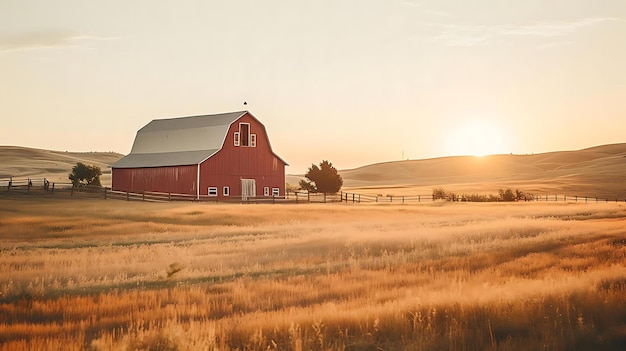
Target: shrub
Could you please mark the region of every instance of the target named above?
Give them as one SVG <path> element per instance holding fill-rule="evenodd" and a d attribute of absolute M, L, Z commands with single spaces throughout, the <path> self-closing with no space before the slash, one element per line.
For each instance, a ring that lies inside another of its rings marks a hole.
<path fill-rule="evenodd" d="M 505 190 L 504 189 L 500 189 L 499 192 L 499 196 L 501 201 L 509 202 L 516 201 L 517 199 L 515 194 L 510 188 Z"/>
<path fill-rule="evenodd" d="M 101 186 L 100 177 L 102 174 L 101 168 L 97 166 L 87 165 L 81 162 L 79 162 L 72 168 L 72 172 L 68 176 L 74 186 Z"/>
<path fill-rule="evenodd" d="M 446 190 L 440 187 L 438 188 L 433 188 L 432 194 L 433 198 L 433 200 L 444 199 L 446 199 Z"/>

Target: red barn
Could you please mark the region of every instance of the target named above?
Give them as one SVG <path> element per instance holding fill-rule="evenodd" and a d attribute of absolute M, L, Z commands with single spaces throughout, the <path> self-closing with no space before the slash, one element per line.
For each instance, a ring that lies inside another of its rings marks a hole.
<path fill-rule="evenodd" d="M 264 125 L 248 111 L 154 120 L 138 131 L 130 154 L 112 165 L 112 190 L 137 192 L 148 191 L 194 195 L 198 198 L 202 195 L 221 197 L 233 197 L 245 199 L 249 197 L 272 196 L 285 196 L 285 170 L 286 162 L 273 152 Z"/>

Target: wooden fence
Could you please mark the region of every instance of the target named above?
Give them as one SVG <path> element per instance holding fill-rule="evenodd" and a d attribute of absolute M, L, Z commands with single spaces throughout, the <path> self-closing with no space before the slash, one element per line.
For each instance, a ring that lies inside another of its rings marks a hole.
<path fill-rule="evenodd" d="M 405 203 L 413 203 L 430 202 L 434 201 L 433 196 L 431 195 L 413 195 L 399 196 L 389 195 L 385 196 L 379 195 L 364 194 L 345 192 L 341 192 L 341 196 L 342 202 L 353 203 L 394 203 L 398 204 Z"/>
<path fill-rule="evenodd" d="M 460 197 L 453 200 L 436 199 L 433 195 L 414 195 L 402 196 L 386 195 L 388 196 L 342 192 L 341 197 L 343 202 L 356 203 L 415 203 L 439 201 L 464 202 L 507 202 L 505 201 L 477 201 L 465 200 Z M 532 196 L 532 199 L 513 201 L 509 202 L 565 202 L 580 203 L 621 202 L 626 202 L 626 199 L 614 198 L 605 198 L 585 196 L 557 195 L 550 195 L 545 194 Z"/>
<path fill-rule="evenodd" d="M 312 194 L 305 192 L 289 192 L 284 196 L 266 196 L 241 198 L 233 196 L 229 197 L 220 197 L 204 195 L 199 196 L 194 195 L 145 191 L 141 192 L 123 191 L 114 191 L 107 187 L 75 186 L 71 183 L 50 182 L 45 178 L 41 179 L 21 178 L 0 179 L 0 195 L 5 194 L 29 194 L 35 196 L 58 196 L 98 198 L 130 201 L 161 202 L 184 201 L 202 202 L 249 203 L 319 203 L 342 202 L 339 194 L 332 195 L 322 194 Z"/>
<path fill-rule="evenodd" d="M 75 187 L 72 183 L 56 182 L 51 182 L 45 178 L 40 179 L 26 178 L 15 178 L 11 177 L 6 179 L 0 179 L 0 194 L 5 193 L 33 193 L 33 195 L 44 195 L 44 194 L 61 196 L 65 195 L 72 196 L 98 196 L 104 191 L 102 187 L 85 186 L 83 187 Z"/>
<path fill-rule="evenodd" d="M 320 203 L 341 202 L 341 198 L 339 194 L 332 195 L 322 194 L 314 194 L 303 192 L 287 192 L 285 196 L 269 196 L 249 197 L 245 198 L 233 196 L 227 197 L 220 197 L 204 195 L 196 196 L 198 195 L 181 194 L 157 192 L 144 191 L 140 193 L 127 191 L 114 191 L 106 188 L 103 193 L 105 199 L 119 199 L 129 201 L 163 202 L 180 201 L 236 203 L 294 203 L 298 204 L 303 203 Z"/>
<path fill-rule="evenodd" d="M 71 183 L 50 182 L 45 178 L 41 179 L 21 178 L 0 179 L 0 195 L 10 193 L 27 194 L 45 196 L 58 196 L 83 197 L 151 202 L 191 201 L 195 202 L 256 203 L 293 203 L 297 204 L 306 203 L 334 203 L 338 202 L 353 203 L 362 203 L 401 204 L 443 201 L 435 199 L 432 194 L 424 195 L 405 195 L 401 196 L 391 195 L 384 196 L 380 195 L 363 194 L 351 192 L 342 192 L 338 194 L 317 194 L 299 191 L 295 192 L 287 192 L 284 196 L 250 197 L 243 199 L 239 197 L 228 197 L 228 198 L 203 195 L 199 197 L 194 195 L 143 191 L 145 192 L 114 191 L 106 187 L 75 186 Z M 568 195 L 545 195 L 536 195 L 529 201 L 538 202 L 605 203 L 609 202 L 626 202 L 626 199 Z M 460 197 L 456 202 L 461 202 Z"/>

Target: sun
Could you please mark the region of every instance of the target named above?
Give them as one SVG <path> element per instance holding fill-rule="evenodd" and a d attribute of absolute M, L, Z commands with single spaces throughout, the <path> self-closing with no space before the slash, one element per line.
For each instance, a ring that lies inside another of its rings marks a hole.
<path fill-rule="evenodd" d="M 468 121 L 460 124 L 452 129 L 449 135 L 446 136 L 446 151 L 448 155 L 455 156 L 476 156 L 480 157 L 493 154 L 500 154 L 508 152 L 510 138 L 503 129 L 495 124 L 484 121 Z"/>

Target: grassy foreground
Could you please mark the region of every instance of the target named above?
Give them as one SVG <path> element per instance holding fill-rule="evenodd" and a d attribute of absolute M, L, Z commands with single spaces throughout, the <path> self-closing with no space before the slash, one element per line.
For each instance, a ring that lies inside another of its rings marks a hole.
<path fill-rule="evenodd" d="M 547 204 L 543 203 L 485 204 L 433 203 L 417 205 L 268 205 L 162 204 L 128 203 L 122 201 L 0 198 L 0 350 L 497 350 L 617 350 L 626 343 L 626 205 L 618 203 L 600 204 Z"/>

